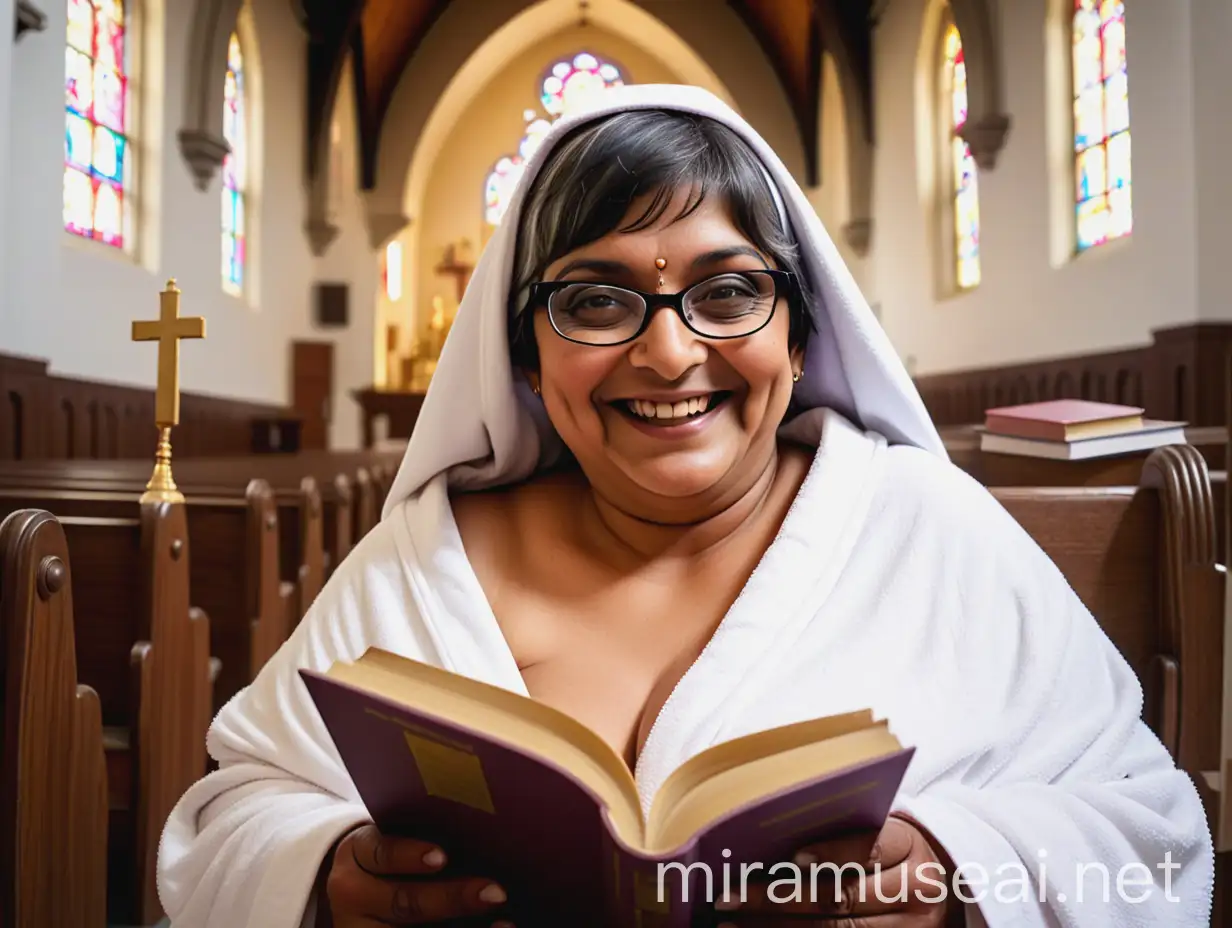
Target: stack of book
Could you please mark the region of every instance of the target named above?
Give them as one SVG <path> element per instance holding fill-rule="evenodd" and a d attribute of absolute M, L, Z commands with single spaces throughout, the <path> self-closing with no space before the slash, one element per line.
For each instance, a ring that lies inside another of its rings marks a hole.
<path fill-rule="evenodd" d="M 1143 408 L 1073 399 L 1062 399 L 986 410 L 984 424 L 981 430 L 981 450 L 987 452 L 1066 460 L 1078 460 L 1111 456 L 1142 451 L 1165 445 L 1185 443 L 1184 422 L 1145 419 Z"/>

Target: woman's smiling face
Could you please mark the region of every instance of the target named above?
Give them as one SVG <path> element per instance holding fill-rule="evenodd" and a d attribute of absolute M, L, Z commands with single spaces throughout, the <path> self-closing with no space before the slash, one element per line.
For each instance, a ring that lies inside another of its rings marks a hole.
<path fill-rule="evenodd" d="M 540 367 L 534 374 L 551 421 L 596 490 L 621 508 L 646 518 L 678 521 L 712 509 L 714 503 L 750 485 L 772 460 L 776 432 L 786 411 L 803 352 L 791 350 L 786 293 L 781 293 L 768 323 L 748 337 L 727 339 L 704 338 L 689 329 L 671 307 L 657 305 L 647 328 L 632 342 L 605 346 L 577 344 L 556 333 L 544 307 L 538 307 L 534 325 Z M 775 269 L 773 262 L 738 231 L 724 202 L 709 197 L 685 218 L 678 218 L 689 193 L 681 190 L 653 224 L 633 232 L 614 231 L 551 262 L 542 279 L 600 282 L 647 292 L 676 293 L 721 273 Z M 629 216 L 645 213 L 645 199 L 632 203 Z"/>

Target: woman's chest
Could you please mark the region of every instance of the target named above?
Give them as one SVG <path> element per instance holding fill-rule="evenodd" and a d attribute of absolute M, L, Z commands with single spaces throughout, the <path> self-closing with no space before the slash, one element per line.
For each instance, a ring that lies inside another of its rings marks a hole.
<path fill-rule="evenodd" d="M 575 589 L 561 589 L 546 576 L 520 596 L 499 599 L 493 607 L 531 696 L 580 720 L 607 741 L 632 767 L 659 713 L 683 675 L 699 656 L 740 590 L 732 577 L 695 576 L 685 571 L 633 578 L 579 596 Z"/>

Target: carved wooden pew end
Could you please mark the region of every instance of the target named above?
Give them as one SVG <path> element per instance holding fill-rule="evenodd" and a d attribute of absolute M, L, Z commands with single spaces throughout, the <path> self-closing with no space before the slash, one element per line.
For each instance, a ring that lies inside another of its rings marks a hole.
<path fill-rule="evenodd" d="M 0 924 L 11 926 L 62 926 L 66 928 L 98 928 L 106 923 L 107 853 L 107 785 L 100 700 L 92 688 L 77 683 L 70 562 L 64 531 L 47 512 L 23 509 L 0 522 L 0 631 L 4 652 L 4 744 L 0 790 Z"/>

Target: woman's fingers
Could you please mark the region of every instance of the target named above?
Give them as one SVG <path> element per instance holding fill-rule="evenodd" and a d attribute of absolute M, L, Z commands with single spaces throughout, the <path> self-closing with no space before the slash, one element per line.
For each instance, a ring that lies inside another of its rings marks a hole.
<path fill-rule="evenodd" d="M 356 866 L 374 876 L 423 875 L 439 872 L 446 862 L 446 856 L 443 850 L 436 845 L 409 838 L 383 836 L 374 824 L 360 827 L 343 842 L 340 852 L 346 854 L 348 845 Z"/>
<path fill-rule="evenodd" d="M 379 919 L 398 925 L 414 925 L 466 918 L 492 912 L 507 900 L 502 888 L 486 878 L 458 878 L 434 880 L 420 883 L 390 884 L 385 911 L 375 913 Z"/>
<path fill-rule="evenodd" d="M 399 882 L 392 878 L 376 877 L 356 871 L 336 871 L 337 876 L 331 875 L 328 891 L 333 910 L 373 919 L 384 925 L 415 925 L 437 923 L 493 913 L 506 901 L 505 893 L 498 885 L 485 878 L 467 877 L 434 879 L 429 881 Z"/>
<path fill-rule="evenodd" d="M 815 928 L 881 928 L 916 928 L 909 916 L 899 913 L 849 919 L 841 917 L 834 919 L 819 916 L 815 920 L 806 918 L 802 920 L 799 916 L 761 915 L 750 915 L 737 921 L 725 921 L 718 924 L 715 928 Z"/>
<path fill-rule="evenodd" d="M 370 919 L 381 925 L 419 925 L 463 919 L 473 916 L 492 916 L 506 901 L 505 891 L 490 879 L 479 877 L 438 877 L 446 858 L 441 849 L 433 844 L 413 839 L 382 836 L 374 826 L 363 826 L 350 834 L 339 844 L 327 882 L 326 893 L 333 914 L 351 918 Z M 421 877 L 414 881 L 405 877 Z"/>
<path fill-rule="evenodd" d="M 909 884 L 902 866 L 868 872 L 863 878 L 850 869 L 838 883 L 831 872 L 812 880 L 807 870 L 802 870 L 800 882 L 784 881 L 777 884 L 749 883 L 742 898 L 730 902 L 716 901 L 714 909 L 742 924 L 756 924 L 756 917 L 767 916 L 798 918 L 809 915 L 831 918 L 866 918 L 883 915 L 902 910 L 909 901 Z"/>

